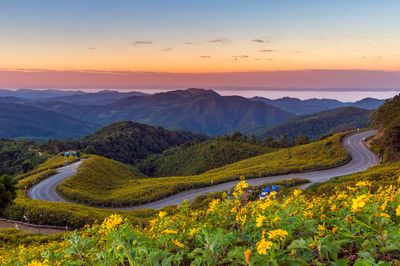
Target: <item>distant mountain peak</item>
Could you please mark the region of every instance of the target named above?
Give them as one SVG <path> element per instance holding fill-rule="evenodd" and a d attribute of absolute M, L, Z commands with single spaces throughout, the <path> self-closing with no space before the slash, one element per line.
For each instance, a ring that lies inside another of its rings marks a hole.
<path fill-rule="evenodd" d="M 191 95 L 196 96 L 220 96 L 219 94 L 214 91 L 210 89 L 194 88 L 189 88 L 185 90 L 183 90 L 190 93 Z"/>

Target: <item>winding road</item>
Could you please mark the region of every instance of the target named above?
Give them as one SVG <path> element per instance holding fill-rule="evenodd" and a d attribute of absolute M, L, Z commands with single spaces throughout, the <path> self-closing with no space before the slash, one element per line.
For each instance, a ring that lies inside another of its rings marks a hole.
<path fill-rule="evenodd" d="M 374 135 L 377 131 L 371 130 L 350 135 L 343 139 L 342 145 L 348 151 L 352 158 L 348 163 L 334 168 L 303 173 L 292 174 L 277 176 L 272 176 L 245 180 L 251 185 L 260 185 L 266 182 L 272 182 L 285 179 L 296 178 L 306 178 L 312 182 L 300 187 L 305 188 L 313 184 L 326 181 L 334 177 L 347 175 L 365 170 L 371 166 L 378 163 L 378 159 L 374 153 L 367 149 L 363 142 L 363 139 Z M 63 180 L 76 173 L 81 161 L 58 169 L 59 173 L 41 182 L 30 189 L 27 195 L 33 199 L 57 202 L 68 202 L 57 194 L 55 189 Z M 211 192 L 227 190 L 236 185 L 239 181 L 234 181 L 212 186 L 185 191 L 170 197 L 139 206 L 120 209 L 122 210 L 129 210 L 150 208 L 153 209 L 160 209 L 165 206 L 178 204 L 185 200 L 192 200 L 197 196 Z"/>

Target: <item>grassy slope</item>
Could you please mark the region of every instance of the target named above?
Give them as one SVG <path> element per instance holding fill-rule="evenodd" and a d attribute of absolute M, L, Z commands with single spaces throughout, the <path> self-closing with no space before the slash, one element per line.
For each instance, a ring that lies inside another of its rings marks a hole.
<path fill-rule="evenodd" d="M 75 162 L 79 159 L 75 157 L 73 157 L 65 158 L 61 153 L 47 160 L 41 164 L 35 169 L 26 173 L 16 176 L 15 179 L 20 180 L 25 179 L 23 178 L 29 177 L 35 174 L 37 174 L 41 172 L 46 171 L 50 169 L 55 169 L 63 166 L 66 160 L 68 162 L 66 163 L 71 163 Z"/>
<path fill-rule="evenodd" d="M 208 170 L 216 168 L 242 160 L 262 154 L 276 150 L 259 144 L 254 144 L 246 142 L 229 140 L 223 137 L 215 138 L 201 143 L 189 145 L 182 145 L 168 150 L 159 155 L 154 155 L 145 160 L 138 168 L 144 173 L 149 176 L 170 176 L 175 175 L 179 176 L 200 174 Z"/>
<path fill-rule="evenodd" d="M 336 165 L 348 159 L 349 155 L 341 145 L 340 141 L 343 134 L 336 135 L 320 141 L 258 156 L 208 171 L 199 175 L 178 177 L 146 178 L 133 178 L 119 177 L 115 174 L 117 170 L 113 167 L 105 168 L 99 163 L 104 160 L 98 160 L 94 157 L 89 158 L 83 171 L 65 180 L 58 188 L 66 197 L 81 202 L 99 205 L 121 205 L 130 206 L 155 200 L 175 194 L 181 191 L 239 179 L 242 175 L 248 178 L 254 178 L 262 176 L 285 174 Z M 93 183 L 93 175 L 101 179 Z M 108 172 L 100 175 L 97 169 Z M 106 189 L 103 184 L 107 184 Z"/>

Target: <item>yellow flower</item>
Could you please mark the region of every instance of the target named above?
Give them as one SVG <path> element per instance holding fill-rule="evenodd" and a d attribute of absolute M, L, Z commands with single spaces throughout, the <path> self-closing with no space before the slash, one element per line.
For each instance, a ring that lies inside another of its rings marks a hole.
<path fill-rule="evenodd" d="M 238 189 L 242 190 L 246 188 L 248 188 L 248 184 L 244 181 L 242 181 L 238 183 L 236 187 L 236 189 Z"/>
<path fill-rule="evenodd" d="M 332 213 L 333 212 L 336 210 L 336 206 L 337 205 L 333 204 L 330 209 Z"/>
<path fill-rule="evenodd" d="M 315 248 L 317 246 L 313 243 L 311 243 L 308 245 L 312 248 Z"/>
<path fill-rule="evenodd" d="M 338 228 L 334 227 L 333 229 L 332 227 L 332 232 L 334 236 Z"/>
<path fill-rule="evenodd" d="M 293 191 L 294 196 L 296 197 L 303 192 L 301 191 L 303 190 L 296 189 Z"/>
<path fill-rule="evenodd" d="M 162 230 L 161 234 L 178 234 L 177 231 L 168 229 L 167 229 L 163 231 Z"/>
<path fill-rule="evenodd" d="M 252 252 L 250 252 L 252 251 L 248 249 L 244 252 L 246 264 L 247 263 L 251 262 L 250 261 L 250 257 Z"/>
<path fill-rule="evenodd" d="M 351 221 L 351 219 L 349 215 L 346 215 L 345 219 L 349 224 Z"/>
<path fill-rule="evenodd" d="M 34 260 L 28 264 L 26 265 L 29 266 L 42 266 L 46 265 L 42 263 L 35 260 Z"/>
<path fill-rule="evenodd" d="M 225 191 L 222 195 L 222 199 L 223 199 L 227 198 L 227 193 Z"/>
<path fill-rule="evenodd" d="M 385 211 L 387 204 L 387 200 L 385 200 L 385 201 L 380 208 L 382 210 L 380 211 Z"/>
<path fill-rule="evenodd" d="M 121 216 L 116 214 L 112 214 L 111 216 L 106 218 L 103 223 L 102 225 L 109 231 L 113 229 L 116 226 L 122 223 L 123 221 L 122 217 Z"/>
<path fill-rule="evenodd" d="M 325 235 L 324 231 L 326 230 L 325 224 L 321 225 L 318 225 L 317 229 L 321 232 L 318 232 L 319 237 L 320 236 L 324 236 Z"/>
<path fill-rule="evenodd" d="M 321 220 L 324 220 L 326 217 L 325 213 L 324 215 L 323 213 L 320 217 Z"/>
<path fill-rule="evenodd" d="M 240 180 L 244 180 L 246 178 L 243 176 L 244 175 L 240 176 Z"/>
<path fill-rule="evenodd" d="M 269 231 L 268 234 L 268 238 L 271 239 L 278 239 L 283 240 L 286 235 L 287 237 L 288 233 L 286 230 L 278 229 L 277 229 L 275 230 Z"/>
<path fill-rule="evenodd" d="M 387 214 L 382 212 L 381 214 L 380 212 L 380 216 L 383 217 L 390 218 L 390 215 Z"/>
<path fill-rule="evenodd" d="M 365 186 L 369 186 L 372 184 L 370 182 L 366 181 L 360 181 L 356 183 L 355 186 L 360 187 Z"/>
<path fill-rule="evenodd" d="M 172 239 L 172 241 L 176 246 L 180 247 L 184 247 L 184 244 L 183 244 L 177 240 L 176 239 Z"/>
<path fill-rule="evenodd" d="M 400 175 L 398 178 L 398 182 L 400 183 Z"/>
<path fill-rule="evenodd" d="M 160 211 L 159 214 L 159 216 L 161 219 L 167 215 L 167 212 L 163 211 Z"/>
<path fill-rule="evenodd" d="M 191 230 L 190 228 L 189 235 L 189 236 L 193 237 L 195 233 L 196 234 L 197 233 L 199 229 L 193 228 Z"/>
<path fill-rule="evenodd" d="M 270 197 L 275 197 L 277 193 L 276 191 L 272 191 L 271 193 L 270 191 Z"/>
<path fill-rule="evenodd" d="M 266 239 L 261 239 L 257 244 L 257 250 L 260 255 L 266 255 L 266 251 L 270 249 L 273 244 L 273 242 L 269 241 L 264 240 Z"/>
<path fill-rule="evenodd" d="M 273 222 L 277 222 L 281 220 L 282 219 L 278 216 L 277 216 L 271 221 Z"/>
<path fill-rule="evenodd" d="M 257 222 L 256 226 L 259 227 L 263 226 L 263 223 L 266 218 L 266 217 L 260 214 L 256 219 L 256 224 Z"/>
<path fill-rule="evenodd" d="M 361 210 L 365 205 L 367 201 L 368 200 L 366 195 L 362 195 L 360 196 L 359 196 L 355 199 L 352 200 L 352 211 L 356 213 L 357 212 L 361 211 Z"/>
<path fill-rule="evenodd" d="M 207 213 L 210 213 L 214 211 L 220 202 L 220 199 L 213 199 L 212 202 L 209 203 L 209 210 L 208 208 Z"/>
<path fill-rule="evenodd" d="M 347 189 L 351 191 L 355 191 L 356 189 L 356 188 L 348 186 L 347 185 Z"/>
<path fill-rule="evenodd" d="M 396 216 L 400 216 L 400 205 L 399 205 L 396 210 Z"/>

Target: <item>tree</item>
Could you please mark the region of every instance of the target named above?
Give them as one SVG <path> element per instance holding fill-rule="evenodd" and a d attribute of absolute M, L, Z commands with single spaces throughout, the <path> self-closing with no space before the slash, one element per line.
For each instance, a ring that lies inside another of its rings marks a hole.
<path fill-rule="evenodd" d="M 310 142 L 308 137 L 305 135 L 299 134 L 299 135 L 295 137 L 294 141 L 294 145 L 297 145 L 295 146 L 299 145 L 308 144 Z"/>
<path fill-rule="evenodd" d="M 0 177 L 0 211 L 4 210 L 5 208 L 9 206 L 16 197 L 16 187 L 17 181 L 12 177 L 8 175 L 4 175 Z"/>
<path fill-rule="evenodd" d="M 282 134 L 284 135 L 281 135 L 278 142 L 279 142 L 280 147 L 285 148 L 288 146 L 288 138 L 286 134 Z"/>
<path fill-rule="evenodd" d="M 27 160 L 26 160 L 21 163 L 21 167 L 24 173 L 25 173 L 33 169 L 33 166 L 31 162 Z"/>
<path fill-rule="evenodd" d="M 83 152 L 86 154 L 96 154 L 95 148 L 91 145 L 88 146 L 87 145 Z"/>

